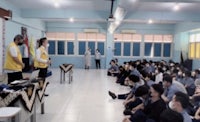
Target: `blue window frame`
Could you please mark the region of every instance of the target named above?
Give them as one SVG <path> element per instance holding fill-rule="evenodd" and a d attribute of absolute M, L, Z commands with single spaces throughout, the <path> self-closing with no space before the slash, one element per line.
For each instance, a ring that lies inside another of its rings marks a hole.
<path fill-rule="evenodd" d="M 164 57 L 170 57 L 171 55 L 171 43 L 164 43 L 163 54 Z"/>
<path fill-rule="evenodd" d="M 48 52 L 50 55 L 55 55 L 55 41 L 50 40 L 48 41 L 49 45 Z"/>
<path fill-rule="evenodd" d="M 58 55 L 64 55 L 65 49 L 65 42 L 63 41 L 58 41 L 58 45 L 57 52 L 58 50 Z"/>
<path fill-rule="evenodd" d="M 136 43 L 138 42 L 134 43 L 133 44 L 133 56 L 140 56 L 140 43 Z"/>
<path fill-rule="evenodd" d="M 160 43 L 154 43 L 154 56 L 157 57 L 161 57 L 161 50 L 162 44 Z"/>
<path fill-rule="evenodd" d="M 80 41 L 79 44 L 79 55 L 84 55 L 86 50 L 86 42 L 84 41 Z"/>
<path fill-rule="evenodd" d="M 69 55 L 73 55 L 74 53 L 74 43 L 72 42 L 67 42 L 67 54 Z"/>
<path fill-rule="evenodd" d="M 91 50 L 91 55 L 94 55 L 95 53 L 95 42 L 88 42 L 88 46 Z"/>
<path fill-rule="evenodd" d="M 116 42 L 114 45 L 115 49 L 114 54 L 116 56 L 121 56 L 121 42 Z"/>
<path fill-rule="evenodd" d="M 98 48 L 102 56 L 103 54 L 104 56 L 104 42 L 98 42 L 97 44 L 97 48 Z"/>
<path fill-rule="evenodd" d="M 130 42 L 126 42 L 124 43 L 123 54 L 125 56 L 130 56 L 130 49 L 131 45 Z"/>
<path fill-rule="evenodd" d="M 145 43 L 145 56 L 151 56 L 152 52 L 152 43 Z"/>

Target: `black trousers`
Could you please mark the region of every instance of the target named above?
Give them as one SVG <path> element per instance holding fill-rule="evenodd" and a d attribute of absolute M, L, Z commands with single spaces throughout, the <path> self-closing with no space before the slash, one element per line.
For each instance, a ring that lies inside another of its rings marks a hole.
<path fill-rule="evenodd" d="M 47 74 L 47 69 L 49 68 L 38 68 L 39 70 L 38 77 L 43 79 L 45 81 Z"/>
<path fill-rule="evenodd" d="M 96 65 L 96 69 L 100 69 L 101 68 L 100 59 L 95 59 Z"/>
<path fill-rule="evenodd" d="M 128 97 L 129 93 L 125 93 L 127 94 L 120 94 L 118 95 L 118 99 L 124 99 L 124 100 Z"/>
<path fill-rule="evenodd" d="M 15 72 L 11 73 L 7 73 L 8 77 L 8 84 L 9 84 L 14 81 L 16 80 L 20 80 L 23 79 L 22 72 Z"/>

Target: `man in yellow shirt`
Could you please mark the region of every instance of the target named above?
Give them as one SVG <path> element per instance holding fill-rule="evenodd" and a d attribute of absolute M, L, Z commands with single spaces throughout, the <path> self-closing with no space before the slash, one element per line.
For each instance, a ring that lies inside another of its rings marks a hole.
<path fill-rule="evenodd" d="M 6 73 L 7 71 L 8 77 L 8 84 L 9 84 L 14 81 L 17 80 L 23 79 L 22 72 L 23 67 L 24 69 L 24 63 L 22 61 L 22 56 L 20 50 L 18 46 L 21 46 L 23 43 L 23 36 L 21 35 L 17 35 L 14 37 L 14 41 L 9 44 L 7 48 L 5 61 L 4 68 Z"/>
<path fill-rule="evenodd" d="M 37 69 L 39 69 L 39 72 L 38 77 L 43 79 L 44 80 L 45 80 L 47 73 L 48 66 L 50 63 L 50 62 L 47 50 L 46 50 L 48 46 L 46 45 L 48 45 L 48 41 L 46 37 L 42 38 L 39 40 L 39 47 L 36 51 L 36 58 L 34 63 L 34 67 Z"/>

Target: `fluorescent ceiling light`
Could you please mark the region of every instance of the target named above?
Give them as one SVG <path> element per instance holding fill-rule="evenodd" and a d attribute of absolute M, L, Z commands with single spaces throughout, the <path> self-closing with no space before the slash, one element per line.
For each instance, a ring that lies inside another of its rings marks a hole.
<path fill-rule="evenodd" d="M 121 24 L 120 23 L 120 21 L 116 20 L 115 23 L 117 25 Z"/>
<path fill-rule="evenodd" d="M 176 4 L 173 9 L 174 11 L 178 11 L 180 8 L 181 7 L 177 4 Z"/>
<path fill-rule="evenodd" d="M 70 22 L 74 22 L 74 18 L 70 18 L 69 20 Z"/>
<path fill-rule="evenodd" d="M 152 18 L 151 20 L 150 18 L 148 21 L 148 24 L 152 24 L 153 22 Z"/>
<path fill-rule="evenodd" d="M 54 6 L 57 8 L 61 7 L 60 6 L 60 4 L 56 2 L 55 4 L 54 2 Z"/>

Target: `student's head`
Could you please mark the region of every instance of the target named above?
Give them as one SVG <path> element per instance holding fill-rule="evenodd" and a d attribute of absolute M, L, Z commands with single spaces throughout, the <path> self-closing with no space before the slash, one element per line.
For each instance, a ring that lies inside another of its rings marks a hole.
<path fill-rule="evenodd" d="M 146 98 L 148 96 L 149 92 L 149 91 L 148 87 L 143 85 L 143 86 L 138 87 L 135 92 L 135 97 L 141 97 Z"/>
<path fill-rule="evenodd" d="M 23 36 L 19 34 L 14 37 L 14 41 L 17 45 L 21 46 L 22 45 L 24 41 L 23 40 Z"/>
<path fill-rule="evenodd" d="M 115 60 L 111 60 L 110 64 L 113 65 L 115 65 Z"/>
<path fill-rule="evenodd" d="M 99 52 L 99 49 L 96 49 L 96 52 Z"/>
<path fill-rule="evenodd" d="M 152 75 L 149 73 L 143 73 L 143 76 L 147 82 L 148 81 L 151 79 Z"/>
<path fill-rule="evenodd" d="M 140 78 L 138 76 L 134 75 L 129 75 L 127 79 L 128 79 L 129 83 L 128 81 L 129 85 L 134 86 L 135 84 L 136 83 L 140 81 Z"/>
<path fill-rule="evenodd" d="M 163 85 L 157 84 L 153 84 L 150 88 L 150 95 L 152 98 L 156 97 L 157 98 L 161 97 L 162 93 L 163 95 L 164 90 L 162 86 Z"/>
<path fill-rule="evenodd" d="M 160 116 L 160 122 L 184 122 L 184 120 L 182 114 L 179 113 L 170 109 L 167 109 L 163 111 Z"/>
<path fill-rule="evenodd" d="M 185 77 L 191 77 L 191 72 L 189 71 L 185 71 Z"/>
<path fill-rule="evenodd" d="M 182 113 L 182 110 L 187 108 L 189 104 L 189 96 L 186 94 L 182 92 L 176 92 L 173 97 L 171 102 L 169 103 L 171 104 L 170 107 L 171 109 L 180 113 L 181 111 Z"/>
<path fill-rule="evenodd" d="M 172 77 L 169 75 L 165 75 L 163 78 L 163 86 L 166 88 L 170 86 L 171 86 L 172 82 Z"/>
<path fill-rule="evenodd" d="M 44 37 L 40 39 L 39 42 L 39 47 L 42 46 L 44 46 L 46 49 L 48 45 L 48 43 L 47 39 L 48 38 Z"/>

